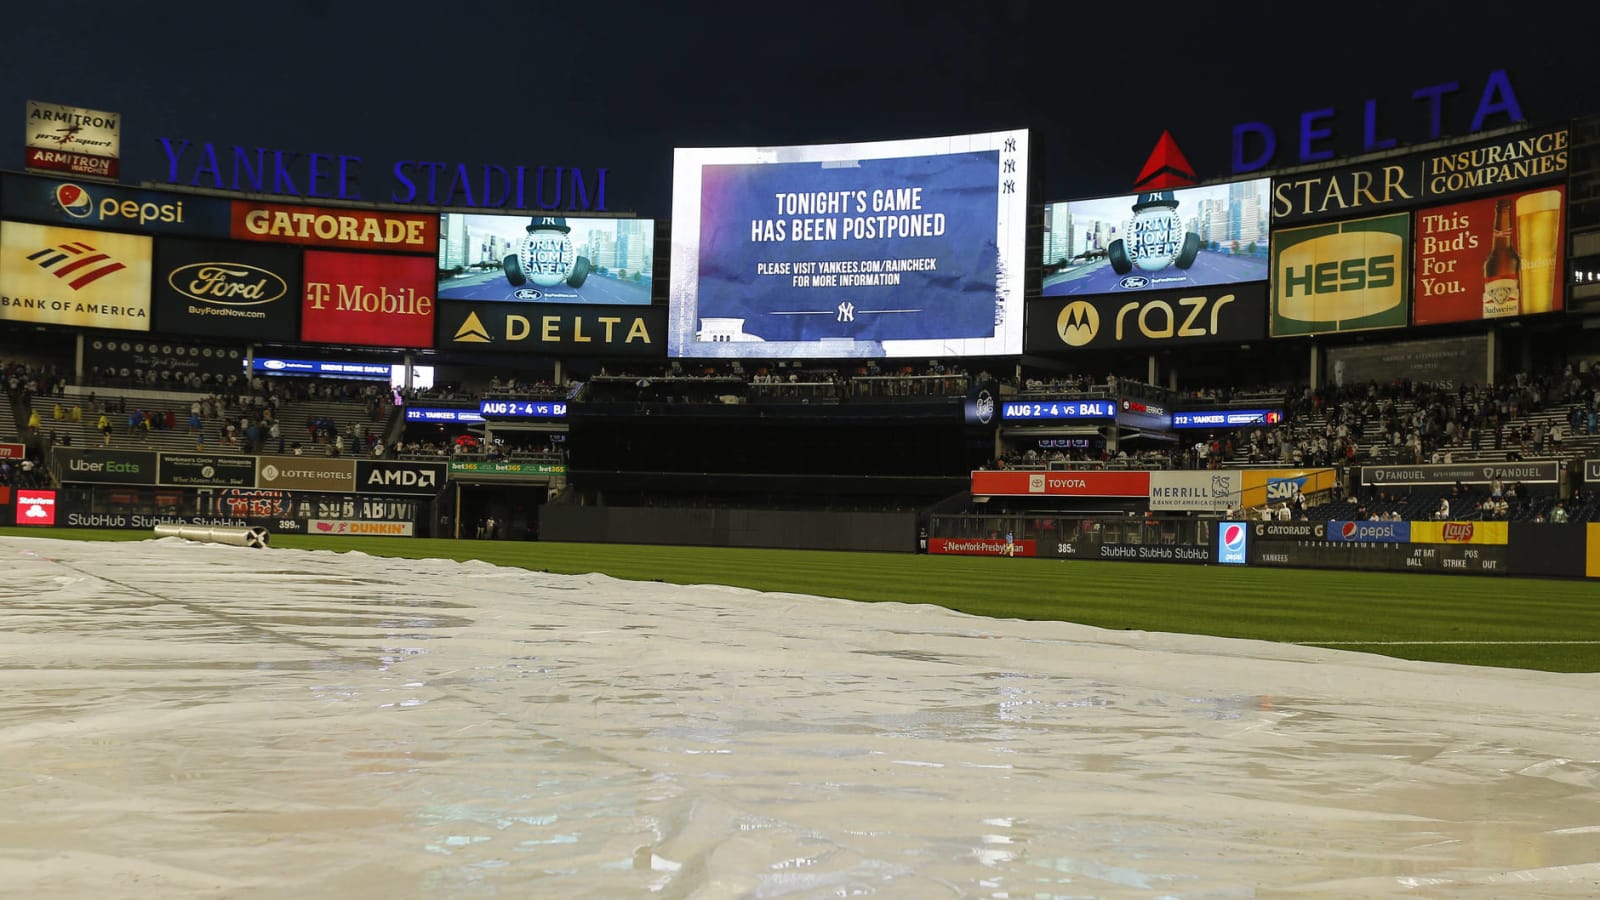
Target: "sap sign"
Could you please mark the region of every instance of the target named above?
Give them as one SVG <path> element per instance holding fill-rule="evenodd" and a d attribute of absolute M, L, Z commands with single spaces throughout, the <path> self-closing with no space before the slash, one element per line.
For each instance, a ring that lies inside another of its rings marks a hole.
<path fill-rule="evenodd" d="M 1231 521 L 1220 523 L 1218 532 L 1217 561 L 1223 564 L 1242 565 L 1247 564 L 1247 558 L 1249 531 L 1247 523 Z"/>
<path fill-rule="evenodd" d="M 1033 419 L 1038 420 L 1115 418 L 1118 406 L 1112 401 L 1050 401 L 1046 402 L 1014 402 L 1003 404 L 1002 419 L 1007 420 Z"/>
<path fill-rule="evenodd" d="M 1329 521 L 1326 531 L 1326 540 L 1337 542 L 1409 543 L 1411 539 L 1411 522 L 1377 521 Z"/>

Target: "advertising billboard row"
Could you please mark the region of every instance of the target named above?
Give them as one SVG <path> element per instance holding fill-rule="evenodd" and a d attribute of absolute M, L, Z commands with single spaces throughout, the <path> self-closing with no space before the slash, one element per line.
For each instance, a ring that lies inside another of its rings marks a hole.
<path fill-rule="evenodd" d="M 649 308 L 654 250 L 654 221 L 610 218 L 535 219 L 498 215 L 421 214 L 298 206 L 127 188 L 115 185 L 6 174 L 0 178 L 0 318 L 65 326 L 274 341 L 299 341 L 409 348 L 474 342 L 473 333 L 497 336 L 509 349 L 663 355 L 665 346 L 664 315 L 606 313 L 613 306 Z M 592 317 L 567 309 L 593 304 Z M 476 313 L 479 326 L 461 330 Z"/>

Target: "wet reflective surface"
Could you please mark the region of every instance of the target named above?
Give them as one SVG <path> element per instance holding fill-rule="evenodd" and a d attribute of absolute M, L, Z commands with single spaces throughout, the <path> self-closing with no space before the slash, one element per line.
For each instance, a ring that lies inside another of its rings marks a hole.
<path fill-rule="evenodd" d="M 114 544 L 2 538 L 0 554 L 0 883 L 10 895 L 36 897 L 982 897 L 986 898 L 1350 896 L 1479 897 L 1594 896 L 1600 889 L 1600 677 L 1460 667 L 1293 646 L 975 618 L 931 608 L 532 573 L 489 566 L 159 540 Z"/>

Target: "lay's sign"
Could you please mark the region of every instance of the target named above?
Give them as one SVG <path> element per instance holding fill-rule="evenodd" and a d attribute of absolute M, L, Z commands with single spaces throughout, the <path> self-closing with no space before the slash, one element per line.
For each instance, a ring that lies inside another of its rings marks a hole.
<path fill-rule="evenodd" d="M 1507 521 L 1443 521 L 1439 522 L 1413 522 L 1411 528 L 1411 543 L 1463 544 L 1507 545 L 1509 531 Z"/>
<path fill-rule="evenodd" d="M 1272 231 L 1271 243 L 1272 273 L 1271 336 L 1278 337 L 1403 327 L 1408 323 L 1411 234 L 1408 213 Z"/>

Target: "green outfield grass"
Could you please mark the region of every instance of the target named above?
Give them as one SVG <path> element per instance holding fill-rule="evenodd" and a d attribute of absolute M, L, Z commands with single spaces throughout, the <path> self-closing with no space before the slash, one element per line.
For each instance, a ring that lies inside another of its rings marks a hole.
<path fill-rule="evenodd" d="M 1203 566 L 1176 564 L 723 548 L 294 535 L 273 534 L 272 548 L 357 551 L 376 556 L 475 560 L 538 571 L 569 574 L 599 572 L 621 579 L 686 584 L 708 583 L 874 602 L 924 603 L 993 618 L 1068 621 L 1112 629 L 1190 633 L 1330 647 L 1409 659 L 1563 672 L 1600 672 L 1600 584 L 1573 580 Z M 138 531 L 0 528 L 0 536 L 106 540 L 147 540 L 151 534 Z"/>

